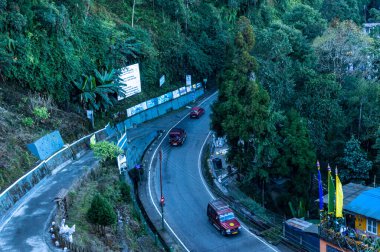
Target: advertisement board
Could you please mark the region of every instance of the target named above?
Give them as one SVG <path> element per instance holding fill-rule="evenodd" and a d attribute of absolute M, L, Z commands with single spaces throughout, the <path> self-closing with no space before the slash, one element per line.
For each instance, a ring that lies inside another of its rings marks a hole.
<path fill-rule="evenodd" d="M 167 93 L 158 97 L 157 96 L 158 104 L 161 104 L 171 100 L 173 97 L 173 96 L 172 92 L 168 92 L 170 93 Z"/>
<path fill-rule="evenodd" d="M 186 87 L 182 87 L 180 88 L 179 89 L 179 93 L 181 97 L 183 95 L 186 94 Z M 190 88 L 191 90 L 191 85 Z"/>
<path fill-rule="evenodd" d="M 121 73 L 119 77 L 120 77 L 122 85 L 122 89 L 124 90 L 125 95 L 124 97 L 118 96 L 118 100 L 121 100 L 128 97 L 141 92 L 141 85 L 139 68 L 139 64 L 135 64 L 123 68 L 121 69 Z"/>
<path fill-rule="evenodd" d="M 145 101 L 132 107 L 127 109 L 127 117 L 132 116 L 138 113 L 147 109 L 147 105 Z"/>
<path fill-rule="evenodd" d="M 175 90 L 171 93 L 173 93 L 173 99 L 178 98 L 180 96 L 179 89 Z"/>
<path fill-rule="evenodd" d="M 162 75 L 159 81 L 160 87 L 165 83 L 165 75 Z"/>
<path fill-rule="evenodd" d="M 187 86 L 191 85 L 191 75 L 186 75 L 186 84 Z"/>
<path fill-rule="evenodd" d="M 157 105 L 158 103 L 158 98 L 155 98 L 151 99 L 147 101 L 146 100 L 146 105 L 148 109 L 153 107 Z"/>

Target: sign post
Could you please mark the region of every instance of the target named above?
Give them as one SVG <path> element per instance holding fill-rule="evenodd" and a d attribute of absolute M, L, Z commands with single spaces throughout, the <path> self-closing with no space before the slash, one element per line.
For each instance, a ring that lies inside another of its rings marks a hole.
<path fill-rule="evenodd" d="M 191 75 L 186 75 L 186 86 L 191 86 Z"/>
<path fill-rule="evenodd" d="M 92 129 L 94 129 L 94 115 L 93 110 L 86 110 L 87 114 L 87 118 L 89 119 L 91 123 Z"/>
<path fill-rule="evenodd" d="M 204 78 L 203 80 L 204 84 L 204 88 L 206 91 L 206 88 L 207 78 Z"/>
<path fill-rule="evenodd" d="M 165 75 L 162 75 L 159 81 L 160 87 L 165 83 Z"/>

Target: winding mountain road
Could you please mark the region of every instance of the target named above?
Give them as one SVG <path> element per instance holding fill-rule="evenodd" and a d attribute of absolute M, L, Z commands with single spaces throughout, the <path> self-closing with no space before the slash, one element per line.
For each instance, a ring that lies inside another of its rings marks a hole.
<path fill-rule="evenodd" d="M 199 119 L 190 119 L 187 115 L 174 126 L 186 129 L 187 134 L 187 138 L 183 146 L 177 147 L 173 147 L 169 145 L 167 135 L 155 149 L 155 154 L 150 163 L 149 181 L 148 183 L 151 200 L 157 211 L 160 212 L 158 203 L 160 198 L 160 178 L 159 167 L 160 163 L 157 158 L 160 148 L 163 154 L 162 171 L 162 180 L 163 194 L 165 198 L 164 217 L 166 226 L 177 239 L 185 251 L 262 251 L 278 251 L 280 250 L 251 233 L 245 227 L 238 236 L 226 237 L 222 236 L 208 221 L 206 214 L 207 203 L 214 197 L 208 189 L 202 178 L 200 168 L 200 156 L 205 143 L 209 135 L 210 115 L 210 105 L 218 98 L 216 93 L 200 105 L 206 109 L 206 113 Z"/>

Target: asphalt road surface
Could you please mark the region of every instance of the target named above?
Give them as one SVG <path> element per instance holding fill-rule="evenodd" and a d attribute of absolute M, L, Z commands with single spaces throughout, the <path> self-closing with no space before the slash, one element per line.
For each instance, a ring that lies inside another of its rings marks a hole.
<path fill-rule="evenodd" d="M 204 183 L 200 171 L 200 157 L 201 150 L 209 134 L 210 118 L 210 106 L 216 99 L 218 95 L 213 95 L 201 105 L 207 110 L 204 115 L 198 119 L 191 119 L 187 116 L 174 127 L 185 128 L 187 134 L 187 138 L 183 146 L 175 147 L 169 146 L 167 137 L 163 139 L 162 144 L 157 146 L 156 154 L 152 162 L 152 169 L 150 182 L 151 200 L 159 209 L 158 204 L 160 197 L 160 174 L 159 170 L 160 164 L 158 154 L 162 149 L 162 181 L 163 195 L 165 199 L 164 217 L 167 224 L 166 229 L 170 230 L 182 245 L 185 251 L 237 251 L 241 252 L 246 251 L 280 251 L 275 247 L 270 245 L 244 228 L 242 229 L 241 233 L 235 236 L 227 237 L 222 236 L 208 221 L 206 213 L 206 208 L 208 203 L 213 197 Z"/>

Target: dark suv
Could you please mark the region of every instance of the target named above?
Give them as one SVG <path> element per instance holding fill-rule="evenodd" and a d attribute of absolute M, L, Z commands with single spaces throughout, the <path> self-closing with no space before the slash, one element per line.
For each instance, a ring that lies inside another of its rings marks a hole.
<path fill-rule="evenodd" d="M 183 144 L 185 140 L 187 135 L 186 134 L 185 130 L 181 128 L 173 128 L 169 133 L 169 144 L 173 146 L 178 146 Z"/>
<path fill-rule="evenodd" d="M 215 228 L 219 230 L 222 235 L 229 235 L 238 234 L 241 228 L 241 226 L 239 222 L 234 215 L 233 211 L 232 210 L 223 200 L 219 199 L 215 199 L 210 202 L 209 203 L 207 207 L 207 214 L 209 221 Z"/>

